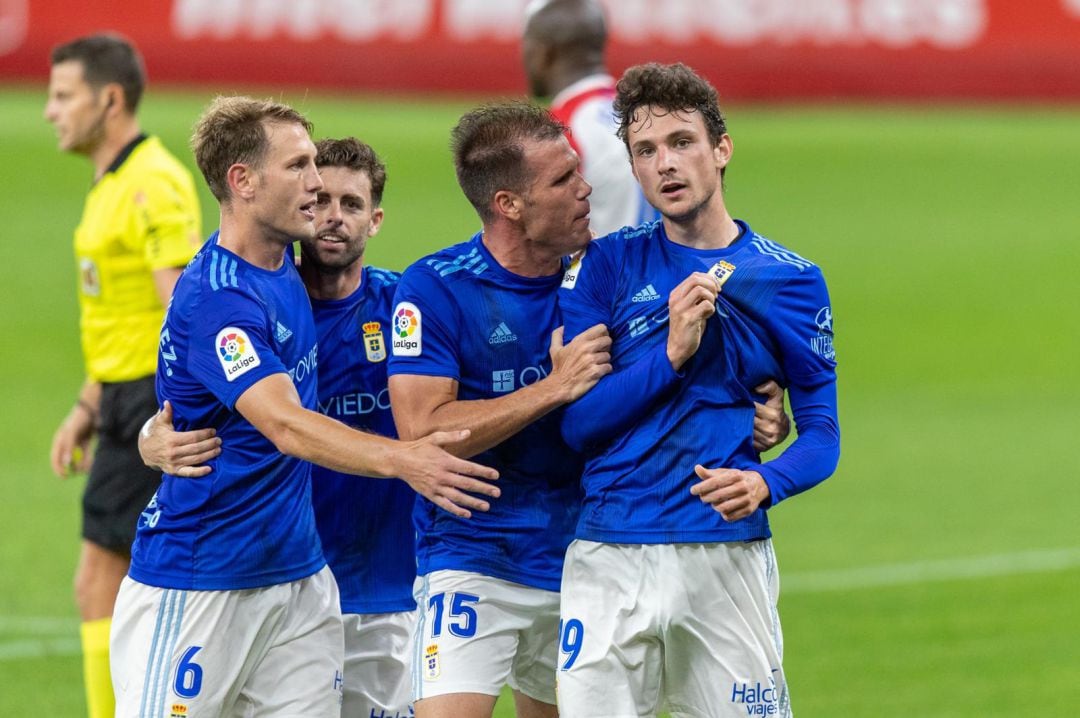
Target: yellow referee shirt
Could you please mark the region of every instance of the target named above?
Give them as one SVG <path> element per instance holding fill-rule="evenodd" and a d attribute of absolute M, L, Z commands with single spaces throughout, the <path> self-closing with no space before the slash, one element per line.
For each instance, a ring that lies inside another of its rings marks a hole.
<path fill-rule="evenodd" d="M 164 309 L 156 291 L 152 273 L 156 270 L 187 265 L 201 242 L 201 219 L 195 186 L 190 172 L 162 146 L 158 138 L 141 136 L 127 146 L 89 192 L 74 243 L 79 275 L 82 344 L 88 379 L 113 383 L 133 380 L 154 374 Z"/>

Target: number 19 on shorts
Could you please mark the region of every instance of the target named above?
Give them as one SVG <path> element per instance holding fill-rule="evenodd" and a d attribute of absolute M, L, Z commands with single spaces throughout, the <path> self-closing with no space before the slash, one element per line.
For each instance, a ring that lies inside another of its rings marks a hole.
<path fill-rule="evenodd" d="M 560 620 L 559 626 L 560 670 L 570 670 L 578 658 L 582 648 L 584 637 L 584 628 L 580 620 L 572 618 L 564 621 Z"/>

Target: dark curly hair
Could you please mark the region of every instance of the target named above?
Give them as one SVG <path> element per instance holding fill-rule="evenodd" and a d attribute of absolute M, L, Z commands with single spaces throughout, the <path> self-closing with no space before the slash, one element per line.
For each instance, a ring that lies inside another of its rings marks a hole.
<path fill-rule="evenodd" d="M 702 118 L 711 141 L 714 146 L 727 131 L 726 123 L 720 109 L 717 91 L 709 82 L 682 63 L 667 65 L 648 63 L 628 68 L 617 84 L 614 108 L 618 122 L 617 133 L 629 150 L 629 128 L 638 109 L 644 106 L 649 106 L 667 111 L 698 112 Z"/>
<path fill-rule="evenodd" d="M 506 102 L 482 106 L 464 114 L 451 132 L 451 146 L 457 178 L 463 192 L 484 222 L 492 218 L 491 202 L 496 193 L 502 190 L 522 192 L 528 180 L 525 162 L 524 143 L 531 140 L 542 141 L 557 140 L 567 129 L 545 110 L 524 102 Z"/>
<path fill-rule="evenodd" d="M 323 139 L 316 142 L 317 155 L 315 161 L 318 168 L 337 167 L 366 173 L 370 181 L 372 206 L 380 207 L 387 176 L 386 168 L 373 149 L 365 143 L 353 137 L 347 137 L 342 139 Z"/>

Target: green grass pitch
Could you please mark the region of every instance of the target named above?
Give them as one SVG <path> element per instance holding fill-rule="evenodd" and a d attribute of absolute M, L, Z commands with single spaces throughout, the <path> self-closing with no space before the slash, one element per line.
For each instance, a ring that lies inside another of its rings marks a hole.
<path fill-rule="evenodd" d="M 1080 455 L 1075 449 L 1080 386 L 1071 375 L 1080 354 L 1080 131 L 1080 108 L 925 106 L 734 106 L 727 109 L 737 152 L 727 175 L 727 198 L 734 215 L 824 267 L 832 293 L 840 374 L 843 453 L 838 474 L 820 487 L 771 511 L 783 583 L 781 603 L 793 704 L 800 718 L 848 718 L 1072 715 L 1080 712 L 1080 532 Z M 57 153 L 51 128 L 40 118 L 45 88 L 0 88 L 0 192 L 4 261 L 0 263 L 0 365 L 6 384 L 0 395 L 0 494 L 5 498 L 0 533 L 0 716 L 83 716 L 76 615 L 69 586 L 76 556 L 81 477 L 61 483 L 46 466 L 50 437 L 81 381 L 71 237 L 91 175 L 86 161 Z M 369 246 L 370 263 L 399 269 L 425 252 L 464 239 L 479 223 L 454 183 L 446 133 L 467 103 L 294 95 L 284 97 L 308 111 L 320 136 L 355 134 L 374 144 L 389 166 L 385 229 Z M 185 142 L 190 126 L 211 93 L 170 93 L 155 88 L 144 103 L 143 122 L 191 165 Z M 205 227 L 216 227 L 216 208 L 203 187 Z M 511 716 L 510 701 L 501 700 L 497 715 Z"/>

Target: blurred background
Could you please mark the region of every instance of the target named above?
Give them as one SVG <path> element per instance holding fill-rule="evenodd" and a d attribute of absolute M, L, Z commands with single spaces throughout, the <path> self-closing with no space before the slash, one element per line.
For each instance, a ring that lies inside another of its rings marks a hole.
<path fill-rule="evenodd" d="M 609 0 L 609 67 L 613 74 L 643 61 L 686 61 L 719 89 L 736 150 L 726 177 L 728 206 L 738 218 L 823 267 L 832 295 L 840 376 L 843 451 L 839 471 L 823 485 L 770 511 L 780 563 L 787 668 L 798 716 L 1080 716 L 1080 456 L 1074 446 L 1080 425 L 1080 388 L 1070 373 L 1080 350 L 1080 0 Z M 463 110 L 484 100 L 527 93 L 519 52 L 525 0 L 171 0 L 159 2 L 0 0 L 0 217 L 4 258 L 0 265 L 0 368 L 5 380 L 0 396 L 0 716 L 83 716 L 77 616 L 69 589 L 77 554 L 82 476 L 60 482 L 48 469 L 49 441 L 81 382 L 72 237 L 92 175 L 86 159 L 60 154 L 42 114 L 52 46 L 92 31 L 115 30 L 131 38 L 143 52 L 150 80 L 139 118 L 195 171 L 186 138 L 201 108 L 217 93 L 244 92 L 281 98 L 308 113 L 319 136 L 355 135 L 374 145 L 389 168 L 384 231 L 368 246 L 368 263 L 400 270 L 428 251 L 463 240 L 480 225 L 455 183 L 447 146 L 449 130 Z M 200 181 L 205 229 L 217 227 L 217 207 Z M 508 701 L 500 701 L 498 716 L 513 714 Z"/>

